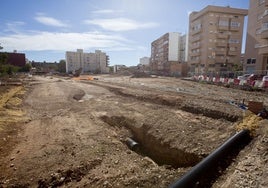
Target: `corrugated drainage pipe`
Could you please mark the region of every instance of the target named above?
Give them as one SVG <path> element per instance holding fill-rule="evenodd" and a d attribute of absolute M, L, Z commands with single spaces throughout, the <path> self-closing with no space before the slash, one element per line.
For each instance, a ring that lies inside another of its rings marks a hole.
<path fill-rule="evenodd" d="M 234 149 L 238 150 L 241 145 L 245 145 L 249 143 L 251 139 L 249 130 L 242 130 L 231 137 L 223 144 L 214 151 L 195 166 L 187 173 L 178 180 L 169 186 L 169 188 L 191 188 L 200 186 L 200 183 L 205 180 L 204 179 L 206 174 L 210 173 L 216 169 L 217 169 L 220 160 L 226 159 L 226 158 Z"/>

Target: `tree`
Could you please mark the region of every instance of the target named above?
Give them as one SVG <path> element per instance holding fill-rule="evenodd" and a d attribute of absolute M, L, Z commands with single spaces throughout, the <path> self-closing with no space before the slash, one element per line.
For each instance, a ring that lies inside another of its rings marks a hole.
<path fill-rule="evenodd" d="M 19 71 L 22 72 L 29 72 L 31 70 L 31 66 L 28 62 L 27 64 L 22 67 L 21 67 Z"/>
<path fill-rule="evenodd" d="M 66 71 L 66 61 L 64 60 L 60 60 L 60 62 L 58 64 L 58 71 L 62 73 L 65 73 Z"/>

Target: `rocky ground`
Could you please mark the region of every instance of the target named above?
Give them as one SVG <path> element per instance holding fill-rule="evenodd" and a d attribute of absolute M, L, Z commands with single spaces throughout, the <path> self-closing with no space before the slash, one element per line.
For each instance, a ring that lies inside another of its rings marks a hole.
<path fill-rule="evenodd" d="M 230 101 L 240 102 L 261 101 L 267 106 L 268 102 L 267 93 L 243 91 L 224 87 L 187 81 L 181 79 L 160 77 L 150 78 L 132 78 L 128 76 L 118 76 L 102 75 L 93 80 L 75 80 L 65 77 L 52 77 L 36 76 L 29 80 L 24 82 L 24 86 L 0 86 L 0 161 L 0 187 L 150 187 L 167 187 L 213 151 L 237 131 L 236 126 L 243 121 L 245 112 L 236 106 L 230 104 Z M 207 182 L 207 186 L 214 187 L 267 187 L 267 147 L 268 135 L 267 120 L 254 119 L 252 123 L 257 124 L 252 141 L 234 158 L 230 160 L 230 164 L 227 169 L 220 172 Z M 131 139 L 139 144 L 132 147 L 128 144 Z"/>

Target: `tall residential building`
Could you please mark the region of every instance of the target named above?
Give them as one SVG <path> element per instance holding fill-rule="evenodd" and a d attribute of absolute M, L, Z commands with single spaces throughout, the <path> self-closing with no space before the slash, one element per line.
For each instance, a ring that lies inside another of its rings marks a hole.
<path fill-rule="evenodd" d="M 142 65 L 148 66 L 150 62 L 150 58 L 148 57 L 143 57 L 139 59 L 139 64 Z"/>
<path fill-rule="evenodd" d="M 190 68 L 190 73 L 201 74 L 217 74 L 228 71 L 232 71 L 234 65 L 240 63 L 243 31 L 244 22 L 244 18 L 248 12 L 246 9 L 240 9 L 228 7 L 208 6 L 202 10 L 198 12 L 191 12 L 189 19 L 189 57 L 188 61 Z"/>
<path fill-rule="evenodd" d="M 66 51 L 66 71 L 67 73 L 76 71 L 77 70 L 82 69 L 80 70 L 84 73 L 88 72 L 95 73 L 108 73 L 109 71 L 108 65 L 109 57 L 105 54 L 107 53 L 102 52 L 99 50 L 95 50 L 95 53 L 84 53 L 82 49 L 77 49 L 77 51 L 75 52 Z"/>
<path fill-rule="evenodd" d="M 181 63 L 185 61 L 185 55 L 182 53 L 185 53 L 185 49 L 181 48 L 181 34 L 177 32 L 170 32 L 165 34 L 156 40 L 151 43 L 151 61 L 150 61 L 152 72 L 160 74 L 168 75 L 177 74 L 181 74 L 181 72 L 178 67 L 180 63 Z M 182 43 L 185 44 L 185 42 Z"/>
<path fill-rule="evenodd" d="M 255 73 L 260 74 L 267 73 L 268 67 L 268 0 L 250 0 L 250 4 L 248 16 L 248 22 L 247 35 L 246 44 L 244 67 L 243 65 L 244 69 L 247 73 Z"/>

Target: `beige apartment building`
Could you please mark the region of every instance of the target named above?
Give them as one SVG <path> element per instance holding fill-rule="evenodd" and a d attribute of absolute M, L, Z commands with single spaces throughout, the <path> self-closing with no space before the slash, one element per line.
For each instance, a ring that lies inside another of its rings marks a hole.
<path fill-rule="evenodd" d="M 82 49 L 77 49 L 77 51 L 75 52 L 67 51 L 66 54 L 66 72 L 68 73 L 76 71 L 80 69 L 82 73 L 108 73 L 109 71 L 108 63 L 109 59 L 109 57 L 103 52 L 99 50 L 95 50 L 95 53 L 84 53 Z"/>
<path fill-rule="evenodd" d="M 186 37 L 182 37 L 180 33 L 176 32 L 170 32 L 165 34 L 151 43 L 151 57 L 150 64 L 152 72 L 156 74 L 167 75 L 179 75 L 177 76 L 184 75 L 183 71 L 184 72 L 185 72 L 184 67 L 186 66 L 185 59 L 186 47 L 184 46 L 186 42 L 182 40 L 185 39 L 186 41 Z"/>
<path fill-rule="evenodd" d="M 202 10 L 198 12 L 192 12 L 189 17 L 189 57 L 188 61 L 190 69 L 190 73 L 195 74 L 201 74 L 214 75 L 228 73 L 228 71 L 232 71 L 235 64 L 240 64 L 244 21 L 245 16 L 248 14 L 248 10 L 244 9 L 240 9 L 228 7 L 211 6 L 207 6 Z"/>
<path fill-rule="evenodd" d="M 248 15 L 248 20 L 247 37 L 246 42 L 245 59 L 243 68 L 246 73 L 267 74 L 268 66 L 268 0 L 250 0 L 250 5 Z"/>

